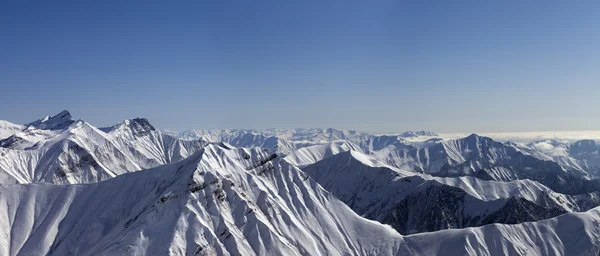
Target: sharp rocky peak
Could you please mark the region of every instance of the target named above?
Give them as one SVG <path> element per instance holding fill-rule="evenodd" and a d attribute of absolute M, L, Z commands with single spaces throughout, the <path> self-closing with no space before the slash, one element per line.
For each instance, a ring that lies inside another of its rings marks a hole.
<path fill-rule="evenodd" d="M 126 129 L 131 131 L 133 135 L 139 136 L 143 136 L 152 132 L 156 130 L 154 126 L 150 124 L 150 122 L 145 118 L 136 118 L 132 119 L 129 119 L 121 122 L 111 127 L 101 128 L 99 129 L 108 133 L 118 130 Z"/>
<path fill-rule="evenodd" d="M 47 116 L 43 118 L 30 123 L 25 125 L 28 128 L 33 127 L 38 129 L 47 130 L 60 130 L 65 128 L 69 126 L 75 122 L 72 117 L 69 111 L 63 109 L 63 111 L 53 116 Z"/>
<path fill-rule="evenodd" d="M 126 122 L 134 135 L 137 135 L 142 136 L 156 130 L 150 123 L 146 118 L 135 118 L 133 119 L 127 120 Z"/>

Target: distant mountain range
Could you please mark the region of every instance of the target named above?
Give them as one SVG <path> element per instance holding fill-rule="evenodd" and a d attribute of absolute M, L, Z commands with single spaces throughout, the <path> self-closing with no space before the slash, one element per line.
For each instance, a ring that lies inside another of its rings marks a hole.
<path fill-rule="evenodd" d="M 523 140 L 510 142 L 473 134 L 451 139 L 429 131 L 417 131 L 383 135 L 351 130 L 321 129 L 217 130 L 175 132 L 157 129 L 145 118 L 135 118 L 107 127 L 96 127 L 82 120 L 74 120 L 68 110 L 24 125 L 0 120 L 0 228 L 0 255 L 598 255 L 600 251 L 600 157 L 600 145 L 594 138 Z"/>

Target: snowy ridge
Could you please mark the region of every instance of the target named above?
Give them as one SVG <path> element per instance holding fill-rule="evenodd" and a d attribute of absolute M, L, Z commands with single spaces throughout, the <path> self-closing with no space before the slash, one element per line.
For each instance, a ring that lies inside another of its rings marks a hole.
<path fill-rule="evenodd" d="M 2 230 L 12 230 L 3 234 L 2 255 L 52 254 L 57 255 L 162 255 L 168 254 L 297 255 L 429 255 L 444 252 L 471 255 L 503 255 L 513 253 L 547 255 L 561 255 L 567 252 L 593 255 L 598 250 L 599 214 L 597 209 L 581 214 L 568 214 L 542 221 L 511 225 L 495 225 L 412 235 L 404 238 L 390 228 L 361 218 L 299 170 L 285 161 L 280 161 L 261 149 L 236 149 L 224 144 L 212 144 L 182 162 L 166 165 L 149 170 L 127 174 L 103 182 L 84 185 L 54 185 L 48 184 L 0 185 L 0 210 Z"/>
<path fill-rule="evenodd" d="M 68 110 L 24 125 L 0 121 L 0 228 L 6 231 L 0 235 L 0 255 L 425 255 L 440 254 L 473 255 L 599 255 L 600 181 L 592 178 L 600 176 L 600 144 L 591 137 L 534 141 L 502 142 L 474 134 L 455 138 L 424 131 L 387 135 L 378 135 L 350 130 L 320 129 L 219 130 L 178 132 L 158 131 L 145 117 L 126 120 L 110 127 L 98 128 L 81 120 L 73 120 Z"/>
<path fill-rule="evenodd" d="M 554 161 L 537 158 L 510 144 L 506 144 L 473 134 L 461 139 L 443 141 L 421 148 L 401 144 L 388 147 L 382 150 L 373 152 L 372 155 L 390 165 L 400 168 L 442 177 L 473 176 L 485 180 L 508 181 L 528 179 L 535 180 L 560 193 L 573 194 L 579 194 L 600 191 L 600 182 L 591 180 L 577 172 L 564 168 Z"/>
<path fill-rule="evenodd" d="M 359 147 L 349 142 L 333 142 L 328 144 L 316 145 L 302 148 L 287 156 L 283 159 L 299 167 L 303 167 L 307 165 L 312 164 L 330 156 L 343 152 L 352 150 L 361 152 L 363 150 Z"/>
<path fill-rule="evenodd" d="M 67 110 L 63 110 L 63 111 L 53 116 L 47 116 L 41 119 L 35 121 L 26 125 L 26 129 L 33 127 L 37 129 L 46 130 L 58 130 L 63 129 L 67 127 L 74 122 L 72 119 L 71 114 Z"/>
<path fill-rule="evenodd" d="M 426 131 L 423 130 L 419 131 L 408 131 L 401 134 L 398 136 L 406 138 L 423 136 L 428 137 L 438 137 L 440 136 L 436 133 L 430 131 Z"/>
<path fill-rule="evenodd" d="M 69 122 L 68 126 L 58 130 L 40 130 L 30 125 L 25 131 L 36 131 L 35 135 L 31 136 L 24 132 L 18 133 L 9 139 L 18 135 L 24 137 L 23 141 L 31 142 L 36 141 L 34 145 L 23 143 L 13 144 L 0 148 L 0 180 L 0 184 L 46 182 L 61 184 L 72 184 L 96 182 L 108 179 L 118 175 L 181 160 L 200 150 L 206 143 L 202 141 L 184 141 L 158 132 L 144 119 L 132 119 L 123 122 L 109 129 L 101 130 L 83 121 Z M 51 119 L 43 119 L 34 123 L 44 123 Z M 36 134 L 48 135 L 40 140 Z"/>
<path fill-rule="evenodd" d="M 0 120 L 0 140 L 2 140 L 9 137 L 25 128 L 23 125 L 14 124 L 10 122 L 2 120 Z"/>
<path fill-rule="evenodd" d="M 469 226 L 478 226 L 496 222 L 515 223 L 550 218 L 566 212 L 587 210 L 600 204 L 599 193 L 577 196 L 570 196 L 557 193 L 538 183 L 528 180 L 507 182 L 485 181 L 471 177 L 443 178 L 417 174 L 388 166 L 371 157 L 355 151 L 349 151 L 337 154 L 302 168 L 305 172 L 362 216 L 391 225 L 403 234 L 433 231 L 450 228 L 461 228 Z M 505 219 L 506 215 L 501 213 L 510 209 L 528 213 L 522 216 Z M 426 216 L 435 213 L 440 215 Z"/>
<path fill-rule="evenodd" d="M 275 137 L 292 142 L 303 142 L 322 143 L 340 140 L 358 141 L 366 139 L 373 135 L 366 133 L 353 130 L 342 130 L 330 128 L 324 129 L 313 128 L 311 129 L 268 129 L 260 131 L 249 129 L 235 129 L 213 130 L 191 130 L 180 132 L 170 132 L 171 135 L 177 136 L 188 139 L 201 139 L 214 142 L 219 141 L 225 142 L 245 134 L 260 135 L 267 137 Z"/>
<path fill-rule="evenodd" d="M 270 154 L 259 149 L 237 149 L 224 145 L 212 144 L 181 162 L 145 171 L 127 174 L 100 183 L 60 186 L 47 184 L 13 185 L 0 185 L 0 210 L 2 230 L 12 230 L 2 234 L 1 255 L 51 254 L 58 255 L 164 255 L 168 254 L 299 255 L 393 255 L 406 253 L 401 236 L 390 228 L 360 217 L 293 166 L 277 159 L 264 161 Z M 246 170 L 256 162 L 263 162 L 259 166 Z"/>
<path fill-rule="evenodd" d="M 434 255 L 443 252 L 450 252 L 457 255 L 581 255 L 591 256 L 600 254 L 600 209 L 596 208 L 583 213 L 570 213 L 546 220 L 535 222 L 528 222 L 516 225 L 510 225 L 494 224 L 481 227 L 439 231 L 432 233 L 418 234 L 404 237 L 407 244 L 415 255 Z"/>
<path fill-rule="evenodd" d="M 541 141 L 535 141 L 527 144 L 519 143 L 509 143 L 525 153 L 540 159 L 554 161 L 567 170 L 581 176 L 588 176 L 596 179 L 600 174 L 600 143 L 593 140 L 580 140 L 573 142 L 570 141 L 545 140 Z"/>
<path fill-rule="evenodd" d="M 439 139 L 438 135 L 432 132 L 427 131 L 407 132 L 397 135 L 376 135 L 369 133 L 352 130 L 343 130 L 330 128 L 326 129 L 314 129 L 268 129 L 260 131 L 256 130 L 246 129 L 204 130 L 191 130 L 180 132 L 176 132 L 164 130 L 167 134 L 185 139 L 199 139 L 211 142 L 225 142 L 238 147 L 250 147 L 254 146 L 266 148 L 277 153 L 287 155 L 301 148 L 314 145 L 328 144 L 334 142 L 345 142 L 352 143 L 359 146 L 365 151 L 371 151 L 378 150 L 394 143 L 405 143 L 413 145 L 422 145 L 426 140 Z"/>

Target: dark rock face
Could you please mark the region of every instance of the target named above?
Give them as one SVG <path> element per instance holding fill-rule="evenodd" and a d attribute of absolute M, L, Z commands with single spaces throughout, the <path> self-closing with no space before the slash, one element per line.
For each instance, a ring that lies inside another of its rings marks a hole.
<path fill-rule="evenodd" d="M 506 199 L 500 199 L 493 201 L 481 201 L 474 198 L 461 189 L 444 185 L 434 185 L 421 192 L 411 194 L 394 206 L 391 213 L 378 221 L 388 224 L 402 234 L 411 234 L 449 229 L 473 227 L 496 223 L 507 224 L 516 224 L 529 221 L 536 221 L 554 217 L 567 212 L 566 210 L 553 203 L 543 206 L 538 205 L 523 198 L 514 197 Z"/>
<path fill-rule="evenodd" d="M 14 135 L 13 135 L 9 137 L 0 141 L 0 147 L 7 148 L 13 148 L 20 144 L 24 142 L 26 142 L 26 140 L 18 136 Z"/>
<path fill-rule="evenodd" d="M 502 162 L 492 165 L 487 165 L 470 175 L 485 180 L 508 181 L 528 179 L 539 182 L 555 191 L 560 193 L 574 195 L 594 192 L 595 191 L 600 191 L 600 181 L 596 180 L 589 180 L 567 173 L 555 162 L 542 160 L 517 152 L 512 158 L 510 162 Z M 464 174 L 451 173 L 450 169 L 460 169 L 470 165 L 466 162 L 462 164 L 453 166 L 445 166 L 442 172 L 435 175 L 450 177 L 464 176 Z M 502 170 L 500 174 L 498 170 Z"/>
<path fill-rule="evenodd" d="M 402 234 L 411 234 L 453 228 L 458 228 L 475 225 L 474 220 L 469 216 L 463 216 L 464 200 L 467 193 L 462 190 L 457 188 L 446 186 L 431 186 L 423 192 L 411 194 L 395 205 L 390 215 L 384 218 L 382 222 L 390 225 L 395 229 Z"/>
<path fill-rule="evenodd" d="M 59 178 L 63 178 L 69 176 L 80 176 L 83 170 L 87 168 L 95 168 L 93 169 L 101 168 L 96 160 L 87 150 L 75 143 L 71 143 L 67 151 L 62 152 L 58 158 L 59 164 L 58 168 L 54 174 Z"/>
<path fill-rule="evenodd" d="M 535 221 L 551 218 L 566 213 L 567 211 L 561 208 L 548 208 L 537 205 L 532 202 L 522 198 L 511 198 L 502 208 L 488 215 L 482 220 L 481 225 L 497 223 L 508 224 L 516 224 L 524 222 Z"/>
<path fill-rule="evenodd" d="M 136 119 L 131 119 L 129 123 L 130 128 L 133 134 L 137 136 L 143 136 L 148 134 L 156 130 L 150 123 L 146 118 L 134 118 Z"/>
<path fill-rule="evenodd" d="M 133 119 L 127 120 L 113 126 L 109 127 L 99 128 L 102 132 L 110 133 L 116 130 L 125 128 L 130 130 L 134 136 L 144 136 L 151 133 L 151 132 L 156 131 L 155 127 L 151 125 L 149 121 L 145 118 L 135 118 Z"/>
<path fill-rule="evenodd" d="M 425 179 L 421 176 L 397 177 L 398 173 L 387 167 L 372 167 L 356 160 L 350 152 L 343 152 L 303 168 L 304 172 L 361 216 L 389 225 L 402 234 L 411 234 L 458 228 L 475 227 L 495 223 L 510 224 L 541 220 L 557 216 L 568 211 L 585 211 L 600 205 L 600 198 L 597 193 L 573 196 L 565 196 L 539 190 L 535 203 L 519 197 L 503 197 L 493 200 L 484 200 L 470 194 L 458 186 L 447 185 L 434 180 Z M 487 172 L 479 172 L 483 176 Z"/>

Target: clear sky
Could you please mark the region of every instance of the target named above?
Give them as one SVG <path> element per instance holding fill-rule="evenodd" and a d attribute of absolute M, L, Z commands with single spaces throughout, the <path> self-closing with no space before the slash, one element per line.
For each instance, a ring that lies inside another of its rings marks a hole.
<path fill-rule="evenodd" d="M 278 1 L 271 1 L 116 1 L 4 1 L 0 3 L 0 119 L 23 123 L 67 109 L 76 117 L 101 126 L 136 117 L 147 117 L 156 127 L 176 129 L 334 127 L 386 132 L 422 129 L 444 132 L 493 132 L 516 131 L 583 130 L 600 129 L 600 1 Z"/>

